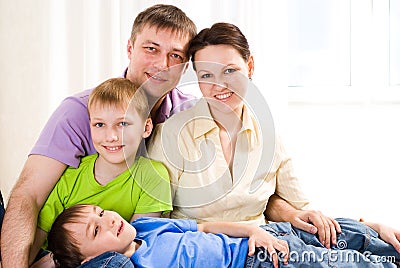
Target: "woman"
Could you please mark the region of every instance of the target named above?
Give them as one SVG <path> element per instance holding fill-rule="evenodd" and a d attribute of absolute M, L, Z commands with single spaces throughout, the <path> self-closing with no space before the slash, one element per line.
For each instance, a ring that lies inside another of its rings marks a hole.
<path fill-rule="evenodd" d="M 300 211 L 309 203 L 300 188 L 299 180 L 293 175 L 290 158 L 286 153 L 279 138 L 273 135 L 274 129 L 265 129 L 265 120 L 258 121 L 264 114 L 254 114 L 253 110 L 258 111 L 256 108 L 248 105 L 245 98 L 249 87 L 254 68 L 254 60 L 245 37 L 235 25 L 224 23 L 217 23 L 210 28 L 204 29 L 191 41 L 188 52 L 192 59 L 194 68 L 203 97 L 193 108 L 175 115 L 163 125 L 157 127 L 149 144 L 149 156 L 164 163 L 169 170 L 173 196 L 174 210 L 171 214 L 171 218 L 190 218 L 199 221 L 227 221 L 244 222 L 259 225 L 265 223 L 265 210 L 271 197 L 278 196 Z M 400 253 L 400 232 L 385 226 L 374 224 L 368 224 L 378 231 L 383 239 L 393 245 Z M 273 217 L 269 214 L 269 220 L 278 221 L 288 221 L 298 228 L 298 217 L 285 216 L 284 210 L 281 216 Z M 336 221 L 321 214 L 322 218 L 329 223 L 327 228 L 340 233 L 340 227 Z M 272 148 L 272 157 L 269 157 L 269 151 L 265 148 Z M 321 243 L 326 246 L 325 239 L 320 237 Z"/>
<path fill-rule="evenodd" d="M 270 196 L 276 193 L 298 209 L 303 208 L 308 202 L 301 190 L 297 178 L 292 175 L 289 158 L 278 140 L 273 163 L 264 163 L 262 172 L 258 172 L 258 178 L 254 179 L 254 172 L 259 166 L 263 147 L 275 148 L 275 144 L 265 144 L 257 118 L 243 101 L 254 67 L 254 60 L 248 48 L 247 41 L 238 28 L 227 24 L 216 24 L 212 28 L 201 31 L 190 43 L 189 50 L 198 79 L 203 98 L 192 108 L 173 117 L 161 127 L 156 130 L 149 145 L 149 157 L 168 163 L 173 186 L 176 208 L 172 214 L 172 218 L 194 218 L 200 221 L 212 221 L 216 217 L 222 220 L 251 222 L 258 225 L 265 223 L 264 211 Z M 260 178 L 264 182 L 261 186 L 255 183 Z M 252 183 L 258 187 L 251 188 Z M 206 204 L 207 210 L 202 209 Z M 207 195 L 202 194 L 207 190 Z"/>

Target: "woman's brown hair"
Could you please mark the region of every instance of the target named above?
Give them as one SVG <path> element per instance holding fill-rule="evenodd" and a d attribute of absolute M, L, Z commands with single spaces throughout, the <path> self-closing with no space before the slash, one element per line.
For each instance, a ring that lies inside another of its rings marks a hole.
<path fill-rule="evenodd" d="M 193 67 L 196 71 L 195 67 L 194 60 L 196 52 L 208 46 L 213 45 L 227 45 L 231 46 L 239 52 L 239 53 L 246 62 L 248 61 L 251 54 L 249 49 L 249 45 L 247 39 L 238 27 L 232 24 L 228 23 L 214 23 L 211 28 L 206 28 L 202 30 L 190 41 L 189 46 L 187 57 L 191 57 L 193 63 Z"/>

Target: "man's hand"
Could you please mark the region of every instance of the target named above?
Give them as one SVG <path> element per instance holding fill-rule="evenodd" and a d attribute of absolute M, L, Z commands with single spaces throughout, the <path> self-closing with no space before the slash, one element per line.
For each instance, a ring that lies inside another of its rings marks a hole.
<path fill-rule="evenodd" d="M 51 256 L 51 253 L 48 254 L 44 256 L 28 268 L 54 268 L 56 267 L 54 262 Z"/>

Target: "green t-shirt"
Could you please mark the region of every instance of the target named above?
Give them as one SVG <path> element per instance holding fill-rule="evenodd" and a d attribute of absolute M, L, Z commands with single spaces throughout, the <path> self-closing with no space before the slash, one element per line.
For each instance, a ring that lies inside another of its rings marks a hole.
<path fill-rule="evenodd" d="M 92 204 L 97 205 L 107 210 L 112 210 L 118 212 L 123 218 L 129 222 L 133 214 L 142 214 L 154 212 L 165 212 L 172 211 L 170 185 L 168 172 L 164 165 L 159 162 L 142 157 L 136 160 L 133 166 L 105 185 L 101 185 L 94 179 L 94 164 L 99 154 L 83 157 L 78 168 L 68 167 L 48 197 L 39 215 L 37 226 L 48 233 L 56 217 L 64 210 L 76 204 Z"/>

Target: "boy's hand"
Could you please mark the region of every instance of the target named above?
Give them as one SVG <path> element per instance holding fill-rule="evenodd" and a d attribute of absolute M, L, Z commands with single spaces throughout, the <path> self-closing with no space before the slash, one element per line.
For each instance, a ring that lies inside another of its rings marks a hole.
<path fill-rule="evenodd" d="M 272 262 L 275 268 L 278 268 L 278 260 L 279 262 L 277 251 L 279 252 L 279 256 L 283 256 L 283 263 L 286 264 L 288 263 L 289 247 L 286 241 L 277 238 L 261 228 L 257 227 L 254 227 L 254 230 L 252 230 L 248 240 L 249 250 L 248 255 L 253 256 L 255 252 L 255 247 L 263 247 L 272 259 Z"/>
<path fill-rule="evenodd" d="M 380 238 L 384 241 L 392 245 L 396 250 L 396 251 L 400 253 L 400 230 L 397 230 L 389 226 L 382 224 L 378 223 L 364 222 L 362 222 L 371 228 L 378 232 Z"/>

